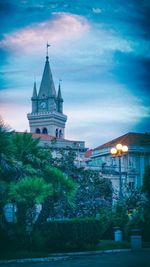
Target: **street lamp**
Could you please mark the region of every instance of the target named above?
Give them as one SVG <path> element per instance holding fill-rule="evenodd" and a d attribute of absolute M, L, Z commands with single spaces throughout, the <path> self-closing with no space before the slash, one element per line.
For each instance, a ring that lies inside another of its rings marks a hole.
<path fill-rule="evenodd" d="M 123 196 L 122 191 L 122 182 L 121 167 L 121 156 L 126 153 L 128 152 L 128 146 L 120 144 L 117 144 L 115 148 L 114 146 L 110 151 L 110 152 L 113 156 L 117 156 L 119 160 L 119 199 L 122 199 Z"/>

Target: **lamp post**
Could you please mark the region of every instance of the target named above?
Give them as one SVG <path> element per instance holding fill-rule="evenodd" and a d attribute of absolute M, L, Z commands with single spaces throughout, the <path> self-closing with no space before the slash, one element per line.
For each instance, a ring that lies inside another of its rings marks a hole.
<path fill-rule="evenodd" d="M 119 161 L 119 199 L 121 200 L 123 196 L 122 189 L 122 181 L 121 166 L 121 156 L 126 153 L 128 152 L 128 146 L 120 144 L 117 144 L 115 148 L 114 146 L 110 151 L 110 152 L 113 156 L 117 156 Z"/>

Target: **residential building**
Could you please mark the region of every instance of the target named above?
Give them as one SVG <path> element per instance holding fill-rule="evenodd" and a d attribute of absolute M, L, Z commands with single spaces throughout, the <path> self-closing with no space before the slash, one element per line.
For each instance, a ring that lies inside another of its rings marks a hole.
<path fill-rule="evenodd" d="M 130 132 L 126 134 L 110 141 L 93 149 L 92 153 L 86 160 L 88 168 L 93 169 L 100 171 L 102 176 L 111 179 L 114 189 L 114 194 L 117 196 L 119 188 L 119 163 L 118 156 L 113 156 L 110 152 L 111 148 L 116 146 L 119 143 L 128 146 L 128 152 L 121 155 L 121 176 L 123 189 L 123 193 L 126 194 L 139 187 L 143 185 L 143 177 L 146 165 L 150 165 L 150 133 L 134 133 Z M 85 153 L 88 155 L 88 152 Z"/>

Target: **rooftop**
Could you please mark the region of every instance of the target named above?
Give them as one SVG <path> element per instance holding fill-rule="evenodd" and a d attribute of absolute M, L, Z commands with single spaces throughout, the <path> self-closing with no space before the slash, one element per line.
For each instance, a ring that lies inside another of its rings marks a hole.
<path fill-rule="evenodd" d="M 42 134 L 32 133 L 32 137 L 35 138 L 40 138 L 46 140 L 55 140 L 57 139 L 53 136 L 51 136 L 47 134 Z"/>
<path fill-rule="evenodd" d="M 108 147 L 114 146 L 119 143 L 123 144 L 124 145 L 150 145 L 150 133 L 136 133 L 130 132 L 126 134 L 121 136 L 106 143 L 95 148 L 94 150 L 96 150 Z"/>

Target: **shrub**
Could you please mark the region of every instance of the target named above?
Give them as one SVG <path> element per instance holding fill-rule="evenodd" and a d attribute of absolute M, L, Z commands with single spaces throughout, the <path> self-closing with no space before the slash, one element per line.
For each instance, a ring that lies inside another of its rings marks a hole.
<path fill-rule="evenodd" d="M 9 237 L 6 231 L 7 230 L 2 229 L 2 227 L 0 227 L 0 251 L 4 251 L 8 249 L 9 249 L 10 245 L 10 242 Z"/>
<path fill-rule="evenodd" d="M 43 248 L 47 250 L 54 251 L 76 250 L 85 249 L 89 249 L 93 247 L 98 244 L 102 235 L 103 231 L 99 220 L 90 218 L 85 218 L 83 219 L 73 219 L 69 220 L 51 221 L 46 223 L 35 229 L 33 238 L 34 246 L 37 248 L 35 249 L 39 249 L 43 250 Z"/>

